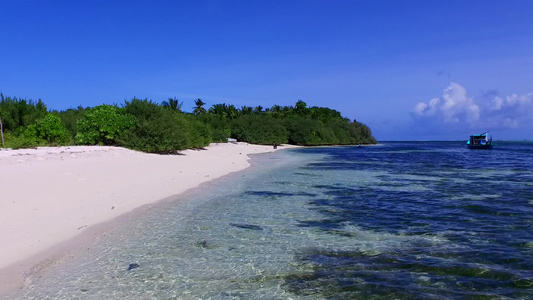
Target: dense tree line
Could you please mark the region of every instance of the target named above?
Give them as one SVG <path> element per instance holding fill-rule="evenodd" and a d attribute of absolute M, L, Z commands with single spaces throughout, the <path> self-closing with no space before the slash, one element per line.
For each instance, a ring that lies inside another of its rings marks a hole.
<path fill-rule="evenodd" d="M 175 98 L 171 98 L 159 104 L 147 99 L 133 99 L 120 105 L 109 105 L 53 111 L 48 110 L 42 100 L 35 101 L 26 99 L 5 97 L 0 92 L 0 118 L 5 139 L 4 147 L 17 148 L 25 148 L 41 146 L 78 145 L 114 145 L 147 152 L 160 153 L 173 153 L 179 150 L 194 148 L 202 148 L 212 142 L 225 142 L 230 138 L 255 144 L 273 145 L 287 143 L 298 145 L 344 145 L 377 143 L 369 128 L 364 124 L 343 118 L 338 111 L 323 107 L 307 107 L 306 103 L 300 100 L 293 106 L 283 106 L 275 105 L 270 108 L 244 106 L 239 108 L 224 103 L 205 108 L 206 103 L 197 98 L 191 114 L 182 111 L 183 102 Z"/>

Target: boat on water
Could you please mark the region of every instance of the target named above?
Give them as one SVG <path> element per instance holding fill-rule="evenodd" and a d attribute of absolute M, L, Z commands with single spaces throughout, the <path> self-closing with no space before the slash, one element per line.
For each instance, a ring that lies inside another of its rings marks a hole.
<path fill-rule="evenodd" d="M 488 130 L 487 132 L 477 135 L 471 135 L 469 140 L 467 141 L 467 145 L 469 149 L 491 149 L 492 147 L 492 137 L 489 133 Z"/>

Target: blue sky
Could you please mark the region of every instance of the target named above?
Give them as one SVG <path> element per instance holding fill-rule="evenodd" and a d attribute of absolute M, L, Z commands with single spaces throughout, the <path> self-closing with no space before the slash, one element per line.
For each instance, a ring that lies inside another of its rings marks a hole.
<path fill-rule="evenodd" d="M 218 103 L 253 106 L 292 105 L 300 98 L 310 106 L 326 106 L 340 111 L 344 116 L 368 124 L 378 140 L 464 140 L 470 134 L 491 130 L 495 139 L 533 139 L 533 0 L 496 1 L 485 0 L 439 1 L 430 0 L 306 1 L 245 0 L 239 1 L 58 1 L 0 0 L 2 23 L 0 27 L 0 90 L 4 95 L 43 100 L 52 109 L 119 103 L 134 97 L 151 99 L 158 102 L 173 96 L 184 102 L 184 110 L 191 110 L 197 97 L 210 105 Z"/>

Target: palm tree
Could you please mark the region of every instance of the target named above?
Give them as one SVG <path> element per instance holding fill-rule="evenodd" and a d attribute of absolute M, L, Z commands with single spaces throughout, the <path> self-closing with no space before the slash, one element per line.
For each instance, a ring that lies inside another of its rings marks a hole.
<path fill-rule="evenodd" d="M 216 115 L 220 115 L 225 117 L 227 115 L 226 110 L 227 112 L 227 105 L 224 103 L 220 104 L 215 104 L 207 111 L 211 114 Z"/>
<path fill-rule="evenodd" d="M 224 103 L 220 104 L 216 104 L 209 108 L 208 113 L 215 115 L 219 115 L 225 118 L 231 119 L 235 119 L 238 115 L 238 111 L 235 107 L 234 105 L 228 105 Z"/>
<path fill-rule="evenodd" d="M 199 98 L 195 100 L 194 101 L 196 106 L 193 109 L 193 113 L 196 115 L 206 113 L 206 109 L 203 106 L 206 104 Z"/>
<path fill-rule="evenodd" d="M 263 111 L 263 107 L 259 105 L 260 106 L 256 106 L 254 109 L 254 113 L 259 114 Z"/>
<path fill-rule="evenodd" d="M 240 110 L 242 115 L 251 115 L 253 112 L 253 108 L 248 106 L 242 106 Z"/>
<path fill-rule="evenodd" d="M 233 119 L 237 118 L 238 114 L 238 111 L 234 105 L 230 105 L 228 106 L 227 107 L 227 117 L 233 120 Z"/>
<path fill-rule="evenodd" d="M 282 111 L 282 107 L 278 105 L 273 105 L 270 110 L 270 112 L 273 116 L 277 118 L 278 117 L 281 115 Z"/>
<path fill-rule="evenodd" d="M 295 106 L 296 111 L 301 112 L 299 113 L 303 113 L 307 107 L 307 105 L 304 101 L 300 100 L 298 100 Z"/>
<path fill-rule="evenodd" d="M 169 98 L 168 101 L 163 101 L 161 105 L 164 107 L 168 108 L 175 111 L 181 112 L 181 107 L 182 109 L 183 102 L 179 103 L 179 101 L 178 99 L 174 97 L 175 98 Z"/>

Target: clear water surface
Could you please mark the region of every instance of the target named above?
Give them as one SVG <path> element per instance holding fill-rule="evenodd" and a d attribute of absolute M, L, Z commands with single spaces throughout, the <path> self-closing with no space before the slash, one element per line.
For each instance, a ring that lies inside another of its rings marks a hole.
<path fill-rule="evenodd" d="M 368 147 L 306 148 L 255 156 L 255 167 L 209 184 L 172 202 L 159 205 L 145 213 L 136 220 L 112 230 L 92 244 L 31 277 L 26 287 L 14 299 L 25 299 L 533 299 L 533 142 L 500 142 L 491 150 L 467 150 L 463 142 L 393 142 Z"/>

